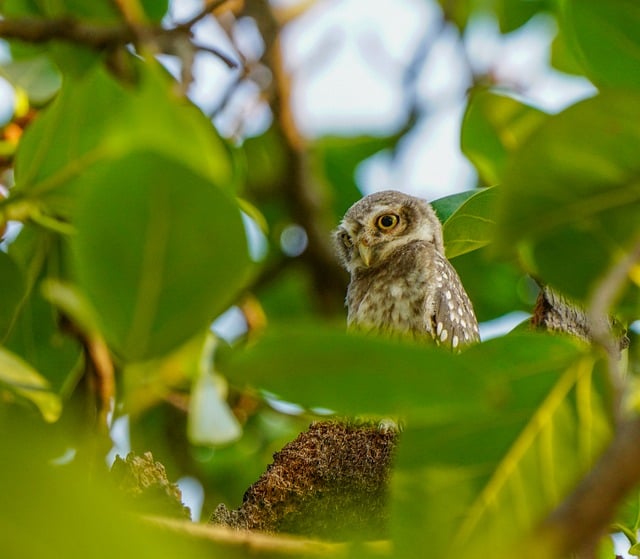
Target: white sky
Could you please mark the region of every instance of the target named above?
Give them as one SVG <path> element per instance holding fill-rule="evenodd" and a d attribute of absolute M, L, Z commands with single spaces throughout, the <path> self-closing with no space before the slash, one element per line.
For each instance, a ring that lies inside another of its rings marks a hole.
<path fill-rule="evenodd" d="M 309 10 L 285 29 L 282 43 L 287 67 L 294 77 L 293 102 L 298 126 L 309 138 L 326 134 L 359 135 L 388 135 L 401 127 L 407 115 L 406 92 L 402 79 L 405 67 L 421 38 L 436 31 L 441 20 L 436 1 L 416 0 L 319 0 Z M 395 188 L 432 199 L 475 186 L 476 173 L 459 150 L 460 126 L 469 79 L 464 60 L 464 51 L 475 70 L 491 70 L 500 80 L 520 91 L 525 100 L 553 113 L 595 92 L 586 79 L 567 76 L 551 70 L 548 63 L 550 43 L 555 33 L 555 24 L 551 17 L 538 17 L 521 29 L 505 37 L 499 34 L 496 23 L 487 16 L 471 23 L 462 42 L 451 27 L 439 35 L 418 77 L 417 98 L 423 114 L 412 131 L 403 139 L 395 159 L 383 153 L 364 163 L 357 173 L 357 179 L 364 193 L 389 188 Z M 204 56 L 198 60 L 192 98 L 207 111 L 216 106 L 221 92 L 233 79 L 233 73 L 212 57 Z M 247 86 L 242 89 L 231 110 L 215 121 L 223 132 L 233 132 L 240 107 L 251 106 L 248 133 L 259 133 L 269 124 L 270 114 L 258 100 L 259 88 Z M 229 50 L 230 45 L 214 21 L 202 22 L 197 31 L 198 40 Z M 237 36 L 246 54 L 259 57 L 263 47 L 254 28 L 246 22 Z M 183 0 L 173 3 L 174 18 L 183 19 L 196 12 L 201 4 L 199 0 Z M 300 3 L 292 0 L 271 1 L 276 5 Z"/>

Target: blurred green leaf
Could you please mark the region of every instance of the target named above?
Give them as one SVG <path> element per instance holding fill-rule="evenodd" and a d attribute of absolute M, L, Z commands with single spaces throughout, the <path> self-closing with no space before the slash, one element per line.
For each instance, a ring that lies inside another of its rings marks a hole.
<path fill-rule="evenodd" d="M 78 341 L 61 330 L 60 316 L 56 309 L 42 297 L 36 288 L 24 302 L 9 334 L 4 343 L 7 348 L 19 356 L 49 381 L 55 391 L 59 391 L 72 379 L 77 377 L 83 363 L 82 349 Z"/>
<path fill-rule="evenodd" d="M 568 45 L 590 79 L 599 86 L 640 87 L 640 19 L 640 7 L 635 0 L 611 0 L 604 2 L 597 0 L 563 0 L 560 4 L 560 24 L 562 32 L 566 35 Z"/>
<path fill-rule="evenodd" d="M 248 269 L 247 243 L 239 210 L 233 198 L 185 165 L 154 152 L 130 152 L 123 157 L 98 166 L 78 179 L 80 190 L 76 223 L 77 233 L 73 240 L 73 255 L 80 287 L 87 293 L 96 311 L 106 339 L 121 356 L 128 360 L 142 360 L 166 353 L 205 328 L 210 321 L 227 306 L 243 285 Z"/>
<path fill-rule="evenodd" d="M 593 462 L 610 439 L 611 419 L 608 379 L 592 356 L 586 355 L 573 361 L 558 362 L 544 358 L 539 361 L 537 371 L 525 374 L 521 364 L 515 364 L 509 383 L 504 386 L 494 385 L 496 390 L 509 390 L 499 414 L 469 421 L 455 419 L 447 424 L 426 427 L 407 425 L 398 452 L 394 510 L 395 540 L 407 557 L 420 556 L 411 550 L 428 548 L 437 557 L 512 557 L 516 546 L 528 537 L 532 529 L 563 499 Z M 523 343 L 526 338 L 513 337 Z"/>
<path fill-rule="evenodd" d="M 463 32 L 471 18 L 480 14 L 485 15 L 489 14 L 497 19 L 501 33 L 508 33 L 517 29 L 523 25 L 538 13 L 549 9 L 548 0 L 461 0 L 453 2 L 449 0 L 437 0 L 446 15 L 446 20 L 453 23 Z"/>
<path fill-rule="evenodd" d="M 273 194 L 280 186 L 288 171 L 286 149 L 284 145 L 284 140 L 276 127 L 271 127 L 262 135 L 246 139 L 243 143 L 242 150 L 246 159 L 246 183 L 251 192 L 263 195 Z"/>
<path fill-rule="evenodd" d="M 207 177 L 221 188 L 233 189 L 233 176 L 227 148 L 208 120 L 196 107 L 177 97 L 171 92 L 172 83 L 158 66 L 151 64 L 140 67 L 140 82 L 136 88 L 125 88 L 108 75 L 104 69 L 97 67 L 80 78 L 69 78 L 54 102 L 25 132 L 16 156 L 16 185 L 12 190 L 12 197 L 26 197 L 37 200 L 46 212 L 69 217 L 72 213 L 78 186 L 75 181 L 89 171 L 93 165 L 123 156 L 141 146 L 168 155 Z"/>
<path fill-rule="evenodd" d="M 454 259 L 452 263 L 458 273 L 473 304 L 476 315 L 480 322 L 494 319 L 516 310 L 531 312 L 535 303 L 536 293 L 531 280 L 526 277 L 516 262 L 502 261 L 492 258 L 491 246 L 482 249 L 466 253 Z"/>
<path fill-rule="evenodd" d="M 70 380 L 75 378 L 83 362 L 81 344 L 64 330 L 59 310 L 43 297 L 40 288 L 44 277 L 63 279 L 66 277 L 64 250 L 64 244 L 58 236 L 27 223 L 21 230 L 19 236 L 9 245 L 9 255 L 19 266 L 24 277 L 24 292 L 18 312 L 2 342 L 7 348 L 25 361 L 47 379 L 55 391 L 59 392 Z"/>
<path fill-rule="evenodd" d="M 616 531 L 623 531 L 633 543 L 637 542 L 637 535 L 640 528 L 640 493 L 636 490 L 630 493 L 625 500 L 617 513 L 613 529 Z"/>
<path fill-rule="evenodd" d="M 64 444 L 51 426 L 40 427 L 28 422 L 26 417 L 13 417 L 2 414 L 0 418 L 0 462 L 3 466 L 3 474 L 0 478 L 0 525 L 5 527 L 0 547 L 3 557 L 19 557 L 23 559 L 41 559 L 47 557 L 64 557 L 68 559 L 112 559 L 116 557 L 168 557 L 179 556 L 184 559 L 203 559 L 207 557 L 235 557 L 232 552 L 228 555 L 213 542 L 206 544 L 196 539 L 178 535 L 165 528 L 160 528 L 132 513 L 132 506 L 117 487 L 115 482 L 98 463 L 91 469 L 88 463 L 77 458 L 72 464 L 56 465 L 52 463 L 57 456 L 51 452 L 55 443 Z M 46 511 L 47 521 L 38 527 L 38 536 L 34 537 L 34 523 L 38 522 L 38 511 Z M 77 449 L 77 456 L 84 456 L 90 449 L 84 447 Z"/>
<path fill-rule="evenodd" d="M 268 390 L 285 399 L 311 407 L 325 407 L 353 415 L 370 413 L 382 415 L 399 414 L 419 422 L 442 422 L 448 417 L 468 418 L 496 412 L 497 396 L 508 398 L 511 375 L 523 376 L 550 369 L 553 377 L 557 367 L 567 366 L 580 356 L 582 349 L 568 340 L 535 334 L 510 336 L 493 340 L 470 348 L 461 355 L 453 355 L 436 347 L 344 332 L 340 329 L 299 324 L 289 328 L 273 329 L 255 344 L 234 352 L 221 362 L 220 369 L 232 381 L 246 383 Z"/>
<path fill-rule="evenodd" d="M 153 22 L 160 22 L 166 14 L 168 10 L 169 4 L 169 0 L 140 0 L 140 4 L 141 4 L 147 17 Z"/>
<path fill-rule="evenodd" d="M 30 59 L 13 61 L 0 66 L 0 74 L 14 86 L 21 88 L 25 91 L 31 104 L 38 106 L 46 103 L 53 98 L 60 88 L 62 82 L 61 77 L 56 67 L 54 66 L 49 57 L 43 54 Z"/>
<path fill-rule="evenodd" d="M 21 270 L 11 257 L 0 250 L 0 278 L 2 278 L 2 297 L 0 297 L 0 342 L 4 339 L 13 323 L 21 302 L 25 294 L 26 288 L 25 280 Z"/>
<path fill-rule="evenodd" d="M 488 90 L 482 90 L 474 93 L 468 105 L 463 121 L 461 133 L 461 146 L 463 152 L 475 166 L 486 185 L 495 185 L 502 181 L 509 156 L 525 141 L 527 137 L 549 117 L 546 113 L 508 97 Z"/>
<path fill-rule="evenodd" d="M 567 44 L 567 36 L 563 33 L 557 33 L 552 42 L 551 47 L 551 65 L 558 70 L 565 73 L 575 75 L 584 76 L 584 71 L 571 49 Z"/>
<path fill-rule="evenodd" d="M 368 158 L 395 145 L 397 138 L 393 136 L 387 137 L 362 136 L 358 137 L 344 137 L 328 136 L 316 140 L 310 150 L 312 165 L 317 177 L 323 177 L 331 188 L 332 195 L 334 196 L 333 205 L 336 220 L 341 218 L 350 206 L 362 197 L 362 193 L 359 189 L 356 182 L 356 172 L 358 165 Z"/>
<path fill-rule="evenodd" d="M 587 347 L 565 338 L 531 333 L 514 334 L 473 346 L 461 355 L 451 355 L 436 348 L 346 333 L 326 328 L 295 326 L 268 334 L 254 345 L 228 355 L 220 364 L 232 380 L 268 390 L 287 400 L 309 406 L 325 406 L 340 413 L 390 415 L 406 418 L 397 461 L 398 472 L 394 488 L 395 541 L 407 557 L 422 556 L 416 550 L 428 549 L 436 556 L 458 556 L 452 549 L 474 557 L 509 548 L 527 534 L 538 521 L 562 499 L 608 441 L 610 434 L 610 386 Z"/>
<path fill-rule="evenodd" d="M 3 13 L 12 17 L 29 16 L 56 17 L 61 17 L 70 15 L 82 19 L 87 19 L 94 22 L 114 22 L 118 21 L 118 13 L 113 3 L 108 0 L 95 0 L 91 2 L 86 2 L 83 0 L 58 0 L 51 2 L 36 0 L 4 0 L 2 4 Z"/>
<path fill-rule="evenodd" d="M 464 31 L 474 8 L 478 5 L 478 0 L 464 0 L 453 2 L 449 0 L 437 0 L 444 13 L 446 20 L 456 25 L 460 31 Z"/>
<path fill-rule="evenodd" d="M 62 404 L 58 395 L 52 392 L 49 382 L 32 367 L 18 356 L 0 346 L 0 386 L 10 391 L 35 405 L 41 413 L 43 418 L 48 422 L 55 422 L 59 417 L 62 410 Z"/>
<path fill-rule="evenodd" d="M 478 249 L 487 245 L 493 240 L 495 225 L 495 209 L 498 195 L 494 188 L 480 190 L 466 200 L 446 221 L 443 226 L 443 232 L 446 254 L 449 259 Z"/>
<path fill-rule="evenodd" d="M 640 96 L 631 92 L 607 91 L 581 102 L 556 115 L 549 117 L 512 156 L 505 174 L 504 187 L 500 190 L 496 244 L 503 252 L 510 252 L 520 243 L 522 255 L 536 274 L 576 298 L 584 300 L 597 282 L 637 239 L 640 229 Z"/>
<path fill-rule="evenodd" d="M 494 0 L 494 7 L 498 20 L 501 33 L 509 33 L 519 28 L 529 21 L 532 17 L 541 12 L 548 10 L 548 0 Z"/>

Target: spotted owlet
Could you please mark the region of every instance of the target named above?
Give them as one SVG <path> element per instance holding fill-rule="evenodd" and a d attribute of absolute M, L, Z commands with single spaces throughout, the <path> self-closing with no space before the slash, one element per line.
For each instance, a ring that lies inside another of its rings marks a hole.
<path fill-rule="evenodd" d="M 445 256 L 441 223 L 428 202 L 396 191 L 384 191 L 364 197 L 349 209 L 334 234 L 334 242 L 339 259 L 351 276 L 346 298 L 349 327 L 367 331 L 373 330 L 389 334 L 408 335 L 417 339 L 426 338 L 454 350 L 479 340 L 478 325 L 474 310 L 457 273 Z"/>

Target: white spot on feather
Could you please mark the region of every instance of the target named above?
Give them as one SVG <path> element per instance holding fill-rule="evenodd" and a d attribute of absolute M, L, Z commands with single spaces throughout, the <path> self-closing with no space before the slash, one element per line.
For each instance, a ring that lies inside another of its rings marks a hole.
<path fill-rule="evenodd" d="M 392 285 L 390 288 L 390 295 L 395 298 L 399 298 L 403 295 L 403 291 L 401 287 L 397 285 Z"/>
<path fill-rule="evenodd" d="M 443 328 L 443 324 L 442 322 L 438 322 L 437 325 L 437 330 L 436 332 L 438 336 L 441 334 Z"/>
<path fill-rule="evenodd" d="M 443 342 L 447 339 L 448 335 L 448 333 L 446 329 L 443 329 L 441 334 L 440 336 L 440 340 Z"/>
<path fill-rule="evenodd" d="M 459 343 L 459 339 L 457 335 L 454 335 L 452 339 L 452 347 L 455 348 L 457 347 Z"/>

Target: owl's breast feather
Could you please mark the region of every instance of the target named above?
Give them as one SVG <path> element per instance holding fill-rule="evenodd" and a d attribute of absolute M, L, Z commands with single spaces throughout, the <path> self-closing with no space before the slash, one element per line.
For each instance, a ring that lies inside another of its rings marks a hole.
<path fill-rule="evenodd" d="M 395 332 L 419 334 L 427 333 L 425 322 L 425 301 L 427 293 L 428 275 L 426 270 L 414 267 L 410 268 L 393 266 L 385 266 L 373 273 L 354 278 L 349 287 L 347 299 L 349 326 L 364 330 L 375 330 L 383 332 Z"/>

